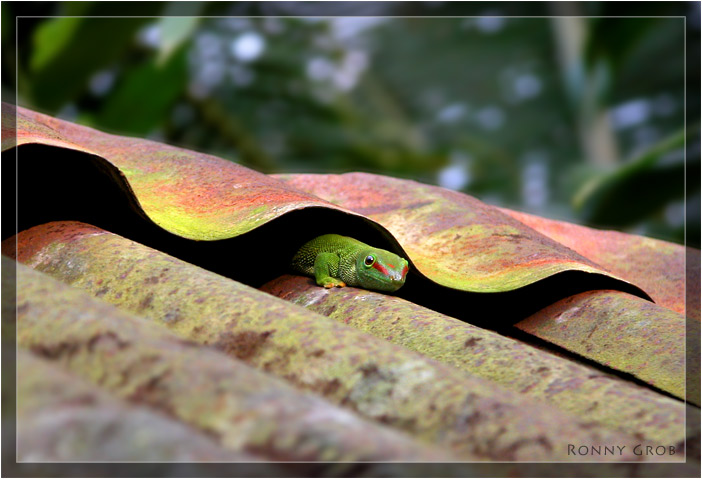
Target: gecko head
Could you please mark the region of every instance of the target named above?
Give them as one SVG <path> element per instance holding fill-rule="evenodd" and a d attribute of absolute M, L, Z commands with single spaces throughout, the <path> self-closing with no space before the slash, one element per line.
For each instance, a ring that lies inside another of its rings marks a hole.
<path fill-rule="evenodd" d="M 407 260 L 390 252 L 381 249 L 369 248 L 361 251 L 356 258 L 356 269 L 360 286 L 366 289 L 393 292 L 399 289 L 405 282 L 406 276 L 409 269 L 409 264 Z"/>

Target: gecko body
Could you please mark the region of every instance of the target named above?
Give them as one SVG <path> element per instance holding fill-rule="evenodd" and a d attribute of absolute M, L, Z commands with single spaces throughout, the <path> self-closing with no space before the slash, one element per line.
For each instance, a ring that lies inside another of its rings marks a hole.
<path fill-rule="evenodd" d="M 404 284 L 409 267 L 407 260 L 386 250 L 375 248 L 349 237 L 333 234 L 327 234 L 315 238 L 303 245 L 293 257 L 291 264 L 294 271 L 306 275 L 314 277 L 318 285 L 326 288 L 352 286 L 381 291 L 392 292 L 397 290 Z"/>

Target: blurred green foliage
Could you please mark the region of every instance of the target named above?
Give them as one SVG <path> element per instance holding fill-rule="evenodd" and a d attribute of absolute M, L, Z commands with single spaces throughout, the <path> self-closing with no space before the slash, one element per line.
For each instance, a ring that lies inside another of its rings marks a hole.
<path fill-rule="evenodd" d="M 20 105 L 111 132 L 147 137 L 227 158 L 263 172 L 329 172 L 366 171 L 415 179 L 460 190 L 491 203 L 564 220 L 619 229 L 679 242 L 684 240 L 685 83 L 699 85 L 699 67 L 685 69 L 685 38 L 699 40 L 699 3 L 652 3 L 624 12 L 604 1 L 567 4 L 474 2 L 459 8 L 447 2 L 347 3 L 324 7 L 322 14 L 303 2 L 204 2 L 121 2 L 118 19 L 107 2 L 17 4 L 5 2 L 3 8 L 3 89 L 15 77 Z M 687 111 L 687 174 L 699 174 L 699 97 L 695 111 Z M 688 218 L 688 244 L 699 246 L 699 218 Z M 699 187 L 687 190 L 687 200 L 699 205 Z M 686 30 L 682 15 L 696 15 L 698 22 Z M 17 21 L 17 31 L 6 20 L 16 15 L 33 15 Z M 458 18 L 410 18 L 430 15 L 462 15 Z M 606 15 L 641 15 L 649 18 L 610 18 Z M 563 20 L 562 14 L 591 16 Z"/>
<path fill-rule="evenodd" d="M 680 154 L 685 142 L 685 135 L 680 131 L 649 148 L 638 157 L 615 169 L 610 173 L 595 176 L 580 189 L 574 198 L 575 207 L 587 218 L 595 218 L 599 221 L 608 224 L 624 224 L 628 222 L 645 221 L 650 213 L 674 201 L 682 201 L 684 192 L 679 183 L 684 174 L 684 156 Z M 699 165 L 692 164 L 688 174 L 700 174 Z M 612 204 L 620 207 L 611 208 Z M 637 194 L 646 191 L 645 195 Z"/>

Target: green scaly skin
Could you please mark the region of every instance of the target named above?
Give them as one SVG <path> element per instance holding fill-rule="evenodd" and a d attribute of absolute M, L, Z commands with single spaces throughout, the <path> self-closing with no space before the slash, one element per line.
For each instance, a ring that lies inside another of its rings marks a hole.
<path fill-rule="evenodd" d="M 404 284 L 409 267 L 408 261 L 388 251 L 372 247 L 352 238 L 334 234 L 327 234 L 318 237 L 304 244 L 294 256 L 291 263 L 293 270 L 299 273 L 314 277 L 318 285 L 326 288 L 352 286 L 381 291 L 392 292 L 397 290 Z"/>

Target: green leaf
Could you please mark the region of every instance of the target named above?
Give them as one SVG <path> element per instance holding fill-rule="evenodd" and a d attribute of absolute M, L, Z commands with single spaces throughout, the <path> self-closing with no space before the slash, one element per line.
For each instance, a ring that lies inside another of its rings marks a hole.
<path fill-rule="evenodd" d="M 30 63 L 31 70 L 38 71 L 43 69 L 62 53 L 80 27 L 80 23 L 86 19 L 71 17 L 61 17 L 47 20 L 38 27 L 34 34 L 34 49 L 31 56 Z"/>
<path fill-rule="evenodd" d="M 198 15 L 200 15 L 205 7 L 204 3 L 198 2 L 169 2 L 163 12 L 163 16 L 159 21 L 157 25 L 160 33 L 160 37 L 158 59 L 158 64 L 164 64 L 168 59 L 185 41 L 191 37 L 201 19 Z"/>
<path fill-rule="evenodd" d="M 43 47 L 44 53 L 39 54 L 38 59 L 33 59 L 32 92 L 34 102 L 45 109 L 54 110 L 73 100 L 85 90 L 92 75 L 107 66 L 117 58 L 130 46 L 138 29 L 150 19 L 144 18 L 81 18 L 76 20 L 71 29 L 63 24 L 51 25 L 36 37 L 36 49 L 51 42 L 51 34 L 56 31 L 62 32 L 57 47 Z"/>
<path fill-rule="evenodd" d="M 100 127 L 123 133 L 145 135 L 151 132 L 161 124 L 169 109 L 184 90 L 187 79 L 187 69 L 185 48 L 180 48 L 166 63 L 161 64 L 157 61 L 153 60 L 129 72 L 108 98 L 106 103 L 96 120 L 96 124 Z"/>
<path fill-rule="evenodd" d="M 64 4 L 72 18 L 61 17 L 43 20 L 33 38 L 32 51 L 26 53 L 30 56 L 31 68 L 27 78 L 32 91 L 22 92 L 35 105 L 49 111 L 55 111 L 77 98 L 86 91 L 91 76 L 119 60 L 133 44 L 137 31 L 144 25 L 155 20 L 152 17 L 161 13 L 164 5 L 156 2 L 131 2 L 119 10 L 122 17 L 113 17 L 109 6 L 111 2 L 82 2 L 77 7 L 70 3 Z M 75 18 L 82 14 L 84 18 Z"/>
<path fill-rule="evenodd" d="M 684 129 L 679 131 L 657 143 L 634 159 L 615 170 L 606 172 L 592 178 L 582 186 L 573 198 L 573 204 L 585 220 L 594 224 L 613 226 L 623 226 L 637 223 L 657 211 L 670 201 L 681 197 L 684 190 L 684 159 L 670 161 L 667 155 L 683 148 L 685 142 Z"/>

